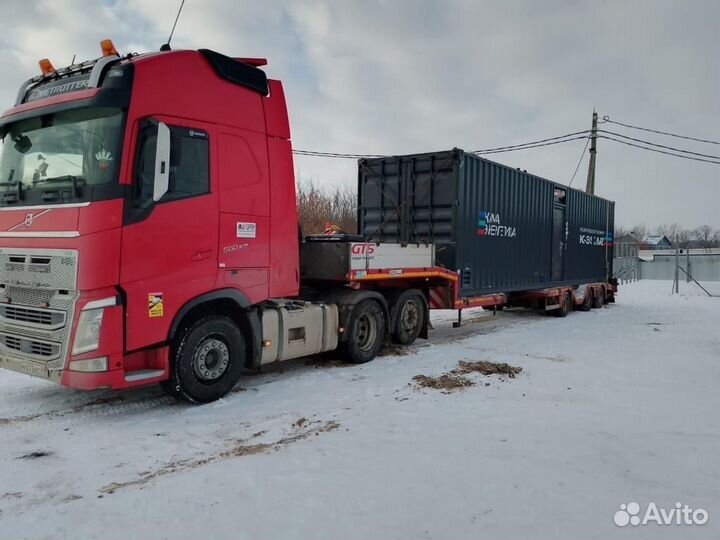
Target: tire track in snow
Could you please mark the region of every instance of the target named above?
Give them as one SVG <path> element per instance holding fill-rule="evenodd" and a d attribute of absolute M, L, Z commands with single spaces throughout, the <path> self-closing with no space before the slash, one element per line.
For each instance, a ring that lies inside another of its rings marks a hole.
<path fill-rule="evenodd" d="M 305 418 L 301 418 L 293 424 L 295 431 L 274 441 L 252 443 L 251 441 L 265 434 L 263 430 L 248 438 L 235 441 L 230 447 L 209 456 L 200 458 L 194 457 L 173 461 L 158 469 L 142 473 L 135 479 L 122 482 L 111 482 L 98 490 L 101 496 L 112 494 L 121 489 L 139 487 L 166 476 L 189 471 L 224 460 L 229 459 L 280 450 L 289 445 L 302 440 L 338 429 L 340 425 L 336 420 L 324 421 L 316 421 L 308 423 Z M 306 425 L 308 429 L 301 429 Z"/>

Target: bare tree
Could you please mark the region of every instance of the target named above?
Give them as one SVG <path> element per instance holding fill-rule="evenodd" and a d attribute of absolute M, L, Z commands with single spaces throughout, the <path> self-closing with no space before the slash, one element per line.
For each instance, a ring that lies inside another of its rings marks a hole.
<path fill-rule="evenodd" d="M 631 230 L 628 228 L 621 226 L 615 226 L 614 231 L 614 237 L 617 239 L 628 235 L 631 234 Z"/>
<path fill-rule="evenodd" d="M 639 224 L 632 227 L 630 233 L 640 242 L 644 241 L 648 235 L 648 231 L 647 227 L 643 224 Z"/>
<path fill-rule="evenodd" d="M 679 229 L 676 234 L 675 240 L 674 241 L 676 246 L 680 248 L 687 248 L 689 243 L 692 238 L 692 231 L 685 229 Z"/>
<path fill-rule="evenodd" d="M 327 189 L 319 187 L 311 181 L 301 180 L 297 186 L 297 201 L 300 226 L 303 234 L 315 234 L 322 233 L 330 226 L 334 226 L 344 232 L 357 233 L 357 199 L 356 192 L 348 186 Z"/>
<path fill-rule="evenodd" d="M 676 223 L 668 225 L 662 225 L 657 228 L 656 234 L 660 236 L 665 236 L 669 239 L 674 242 L 680 229 L 679 225 Z"/>
<path fill-rule="evenodd" d="M 693 230 L 693 237 L 701 248 L 710 248 L 716 246 L 720 237 L 719 231 L 715 231 L 710 225 L 703 225 Z"/>

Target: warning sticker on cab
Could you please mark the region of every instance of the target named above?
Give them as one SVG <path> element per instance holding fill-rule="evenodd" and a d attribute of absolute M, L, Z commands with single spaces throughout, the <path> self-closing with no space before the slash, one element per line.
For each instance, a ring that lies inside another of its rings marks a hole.
<path fill-rule="evenodd" d="M 152 318 L 153 317 L 164 317 L 163 293 L 159 292 L 160 293 L 148 293 L 148 316 Z"/>
<path fill-rule="evenodd" d="M 237 226 L 236 236 L 239 238 L 256 238 L 256 223 L 252 222 L 237 222 L 236 226 Z"/>

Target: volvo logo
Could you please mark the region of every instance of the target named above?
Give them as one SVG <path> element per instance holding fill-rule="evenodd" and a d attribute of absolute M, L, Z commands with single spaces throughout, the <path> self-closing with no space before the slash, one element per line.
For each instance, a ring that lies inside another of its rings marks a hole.
<path fill-rule="evenodd" d="M 22 221 L 21 221 L 12 227 L 8 229 L 8 232 L 14 231 L 24 225 L 27 229 L 33 226 L 35 221 L 42 216 L 52 211 L 53 210 L 48 208 L 38 212 L 34 213 L 27 213 Z M 27 234 L 33 234 L 32 232 Z M 24 234 L 23 232 L 19 234 Z"/>

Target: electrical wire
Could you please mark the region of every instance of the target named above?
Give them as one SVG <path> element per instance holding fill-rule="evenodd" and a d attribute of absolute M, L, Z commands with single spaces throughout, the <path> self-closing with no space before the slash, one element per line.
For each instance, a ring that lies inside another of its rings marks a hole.
<path fill-rule="evenodd" d="M 598 132 L 620 137 L 636 142 L 676 152 L 688 154 L 701 157 L 720 160 L 720 156 L 700 153 L 673 147 L 652 142 L 627 136 L 621 133 L 600 129 L 599 128 Z"/>
<path fill-rule="evenodd" d="M 470 153 L 479 154 L 496 153 L 502 151 L 509 151 L 523 148 L 532 145 L 548 142 L 588 133 L 591 131 L 589 130 L 585 130 L 581 131 L 575 132 L 563 135 L 519 144 L 473 151 Z M 568 142 L 566 141 L 558 141 L 558 143 L 563 142 Z M 577 140 L 577 138 L 573 139 L 567 139 L 570 140 Z"/>
<path fill-rule="evenodd" d="M 548 146 L 579 140 L 586 139 L 588 136 L 579 136 L 561 140 L 548 142 L 544 143 L 536 144 L 529 146 L 521 146 L 499 150 L 476 151 L 471 153 L 473 153 L 480 156 L 514 151 L 525 150 Z"/>
<path fill-rule="evenodd" d="M 600 123 L 610 123 L 633 129 L 665 135 L 678 138 L 710 144 L 720 145 L 720 141 L 716 141 L 707 139 L 699 138 L 677 134 L 675 133 L 658 130 L 637 126 L 616 121 L 610 119 L 610 117 L 606 115 Z"/>
<path fill-rule="evenodd" d="M 485 149 L 469 152 L 477 155 L 498 153 L 536 148 L 546 146 L 564 143 L 587 138 L 591 130 L 585 130 L 558 136 L 518 144 Z M 375 154 L 366 154 L 326 152 L 309 150 L 294 149 L 293 154 L 301 156 L 344 159 L 367 159 L 388 157 L 387 155 Z"/>
<path fill-rule="evenodd" d="M 666 151 L 655 148 L 644 146 L 623 140 L 614 138 L 606 135 L 599 135 L 598 138 L 600 138 L 616 142 L 630 146 L 671 156 L 691 160 L 698 161 L 720 165 L 720 161 L 713 160 L 690 156 Z"/>
<path fill-rule="evenodd" d="M 347 159 L 379 158 L 388 157 L 383 155 L 363 154 L 341 153 L 325 152 L 294 149 L 293 154 L 302 156 Z"/>
<path fill-rule="evenodd" d="M 578 172 L 585 155 L 585 153 L 588 147 L 591 137 L 588 136 L 584 147 L 579 160 L 573 174 L 571 179 L 567 187 L 571 187 L 574 180 Z"/>

